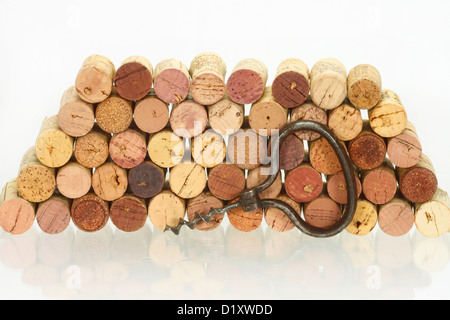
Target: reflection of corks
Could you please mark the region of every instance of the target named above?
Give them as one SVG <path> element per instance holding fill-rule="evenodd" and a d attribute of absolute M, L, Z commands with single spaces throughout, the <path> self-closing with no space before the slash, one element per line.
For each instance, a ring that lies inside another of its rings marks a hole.
<path fill-rule="evenodd" d="M 146 222 L 148 215 L 147 206 L 145 202 L 141 199 L 131 195 L 124 195 L 124 196 L 114 201 L 111 206 L 110 211 L 110 218 L 113 224 L 120 230 L 127 232 L 134 232 L 139 230 L 143 227 Z"/>
<path fill-rule="evenodd" d="M 121 66 L 117 70 L 114 81 L 117 91 L 121 97 L 131 101 L 136 101 L 142 99 L 150 92 L 153 82 L 153 67 L 149 60 L 141 56 L 131 56 L 123 61 Z"/>
<path fill-rule="evenodd" d="M 189 221 L 192 221 L 197 215 L 204 216 L 210 213 L 212 208 L 219 209 L 224 206 L 224 202 L 216 197 L 210 192 L 206 191 L 194 198 L 189 200 L 187 204 L 187 217 Z M 215 229 L 220 225 L 223 220 L 224 216 L 223 214 L 215 214 L 212 218 L 211 222 L 199 221 L 196 225 L 196 229 L 204 231 L 209 231 Z"/>
<path fill-rule="evenodd" d="M 72 205 L 71 212 L 72 220 L 76 227 L 83 231 L 88 232 L 93 232 L 101 230 L 107 223 L 109 219 L 109 207 L 108 203 L 94 194 L 90 193 L 80 198 L 75 199 Z"/>
<path fill-rule="evenodd" d="M 171 58 L 162 61 L 155 66 L 154 87 L 156 95 L 163 101 L 170 104 L 181 103 L 188 95 L 190 87 L 190 78 L 189 71 L 185 65 L 181 61 Z"/>
<path fill-rule="evenodd" d="M 439 237 L 450 231 L 450 202 L 448 193 L 438 187 L 437 190 L 429 200 L 423 203 L 415 203 L 415 225 L 419 232 L 428 237 Z"/>

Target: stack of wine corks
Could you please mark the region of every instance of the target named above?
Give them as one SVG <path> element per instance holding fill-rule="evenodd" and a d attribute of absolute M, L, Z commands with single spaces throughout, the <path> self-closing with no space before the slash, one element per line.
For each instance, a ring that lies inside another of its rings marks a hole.
<path fill-rule="evenodd" d="M 310 68 L 298 58 L 283 60 L 275 69 L 270 83 L 271 70 L 259 59 L 243 58 L 232 69 L 227 79 L 227 65 L 218 53 L 206 52 L 194 57 L 189 66 L 172 57 L 155 64 L 143 56 L 132 56 L 124 59 L 116 69 L 114 63 L 104 56 L 92 55 L 84 61 L 70 88 L 63 92 L 55 115 L 45 118 L 32 146 L 24 154 L 17 176 L 6 184 L 0 196 L 0 225 L 7 233 L 23 234 L 36 222 L 44 233 L 58 234 L 72 224 L 84 232 L 100 231 L 110 220 L 118 229 L 127 232 L 137 231 L 149 221 L 156 228 L 176 227 L 182 219 L 193 220 L 196 216 L 238 201 L 240 194 L 263 183 L 271 172 L 271 159 L 278 155 L 280 165 L 274 185 L 259 195 L 265 199 L 277 199 L 288 204 L 310 224 L 320 228 L 331 226 L 338 221 L 348 200 L 345 177 L 337 157 L 327 140 L 310 131 L 299 131 L 286 138 L 277 155 L 270 154 L 278 133 L 287 123 L 302 120 L 319 122 L 330 129 L 348 153 L 353 164 L 358 196 L 356 215 L 346 231 L 356 235 L 366 235 L 377 226 L 391 236 L 403 235 L 415 228 L 428 237 L 439 237 L 450 230 L 450 201 L 447 193 L 440 188 L 432 162 L 423 152 L 418 132 L 408 120 L 405 108 L 396 92 L 382 88 L 381 74 L 373 65 L 359 64 L 348 72 L 339 60 L 332 58 L 319 60 Z M 263 225 L 281 232 L 292 230 L 294 225 L 283 212 L 273 207 L 249 212 L 237 207 L 226 214 L 232 227 L 247 233 Z M 224 215 L 217 215 L 209 222 L 202 221 L 195 226 L 202 231 L 212 230 L 222 223 Z"/>

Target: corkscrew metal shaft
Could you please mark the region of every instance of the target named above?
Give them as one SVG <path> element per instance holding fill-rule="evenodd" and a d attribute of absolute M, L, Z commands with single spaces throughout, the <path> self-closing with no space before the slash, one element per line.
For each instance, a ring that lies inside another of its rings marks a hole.
<path fill-rule="evenodd" d="M 208 215 L 196 215 L 192 221 L 181 220 L 178 226 L 174 228 L 167 226 L 166 231 L 170 230 L 176 234 L 179 234 L 181 228 L 184 226 L 194 229 L 197 223 L 201 221 L 210 222 L 215 214 L 225 214 L 229 211 L 238 207 L 242 207 L 245 212 L 251 212 L 259 209 L 271 207 L 277 208 L 287 215 L 296 227 L 304 233 L 313 237 L 323 238 L 335 236 L 344 230 L 351 222 L 355 213 L 357 202 L 357 194 L 355 181 L 352 164 L 345 149 L 339 142 L 335 135 L 325 126 L 317 122 L 300 120 L 288 124 L 281 130 L 277 141 L 273 146 L 272 154 L 279 154 L 279 149 L 286 137 L 295 132 L 301 130 L 310 130 L 318 133 L 324 137 L 330 144 L 335 152 L 340 162 L 345 178 L 347 186 L 347 194 L 348 200 L 341 218 L 336 224 L 326 228 L 319 228 L 306 223 L 293 208 L 284 202 L 276 199 L 260 199 L 259 194 L 271 186 L 274 182 L 277 176 L 279 167 L 279 161 L 278 157 L 272 157 L 272 167 L 276 169 L 273 172 L 264 183 L 252 189 L 243 192 L 239 197 L 239 201 L 225 206 L 219 209 L 212 209 Z"/>

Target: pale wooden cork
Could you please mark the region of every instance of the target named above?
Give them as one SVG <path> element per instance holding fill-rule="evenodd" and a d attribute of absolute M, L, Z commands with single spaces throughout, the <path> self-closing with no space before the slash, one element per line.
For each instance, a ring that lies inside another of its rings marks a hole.
<path fill-rule="evenodd" d="M 113 86 L 115 71 L 115 66 L 108 58 L 100 55 L 91 55 L 83 63 L 81 68 L 78 73 L 75 84 L 76 89 L 82 100 L 91 103 L 98 103 L 105 100 L 111 93 Z"/>
<path fill-rule="evenodd" d="M 152 135 L 149 140 L 148 147 L 148 153 L 151 161 L 162 168 L 170 168 L 181 162 L 183 158 L 185 152 L 185 148 L 183 139 L 175 134 L 169 129 L 165 129 L 161 131 Z"/>
<path fill-rule="evenodd" d="M 284 107 L 287 108 L 294 108 L 303 104 L 308 98 L 310 89 L 309 76 L 309 68 L 303 61 L 293 58 L 282 61 L 278 67 L 272 86 L 274 99 Z"/>
<path fill-rule="evenodd" d="M 209 214 L 213 208 L 218 210 L 224 206 L 224 202 L 216 197 L 211 193 L 209 191 L 205 191 L 196 197 L 188 201 L 187 206 L 187 217 L 190 222 L 198 215 L 203 216 Z M 210 222 L 200 221 L 196 224 L 196 230 L 207 231 L 214 230 L 222 223 L 224 216 L 223 214 L 214 214 Z"/>
<path fill-rule="evenodd" d="M 370 125 L 374 132 L 385 138 L 390 138 L 400 134 L 406 128 L 407 120 L 407 115 L 404 107 L 398 95 L 390 89 L 384 89 L 381 94 L 381 98 L 379 102 L 376 106 L 369 110 L 369 117 Z"/>
<path fill-rule="evenodd" d="M 438 187 L 435 193 L 430 200 L 423 203 L 415 203 L 415 224 L 418 231 L 427 237 L 436 238 L 442 236 L 450 230 L 450 200 L 447 192 Z"/>
<path fill-rule="evenodd" d="M 145 97 L 151 90 L 153 83 L 153 67 L 150 61 L 146 57 L 140 56 L 130 56 L 124 60 L 119 68 L 117 69 L 114 80 L 115 86 L 119 95 L 124 98 L 131 101 L 136 101 Z"/>
<path fill-rule="evenodd" d="M 128 179 L 126 170 L 122 168 L 111 162 L 107 162 L 95 170 L 95 171 L 92 177 L 92 187 L 96 195 L 105 201 L 113 201 L 118 199 L 124 195 L 127 190 L 128 184 Z"/>
<path fill-rule="evenodd" d="M 100 166 L 105 163 L 109 156 L 109 142 L 111 138 L 111 135 L 106 133 L 99 129 L 97 130 L 94 126 L 94 129 L 86 135 L 82 137 L 77 138 L 75 143 L 74 154 L 77 162 L 87 168 L 95 168 Z"/>
<path fill-rule="evenodd" d="M 348 97 L 351 103 L 358 109 L 371 109 L 378 103 L 381 98 L 382 81 L 380 73 L 374 66 L 367 64 L 360 64 L 350 70 L 348 76 Z"/>
<path fill-rule="evenodd" d="M 263 95 L 251 106 L 249 116 L 249 126 L 260 135 L 265 136 L 271 136 L 274 132 L 271 130 L 280 131 L 288 121 L 288 110 L 275 101 L 272 92 L 272 87 L 268 86 L 264 91 Z"/>
<path fill-rule="evenodd" d="M 35 204 L 22 198 L 18 192 L 17 179 L 13 179 L 5 185 L 0 194 L 0 225 L 4 231 L 14 235 L 22 234 L 29 230 L 33 226 L 35 219 Z"/>
<path fill-rule="evenodd" d="M 250 212 L 245 212 L 242 207 L 238 207 L 227 212 L 227 216 L 232 227 L 237 230 L 244 232 L 250 232 L 258 229 L 261 225 L 264 215 L 263 209 L 258 209 L 254 211 Z M 237 202 L 240 198 L 236 198 L 229 202 L 229 204 Z"/>
<path fill-rule="evenodd" d="M 309 99 L 300 106 L 299 106 L 290 110 L 290 118 L 289 122 L 294 122 L 300 120 L 304 120 L 317 122 L 322 124 L 326 126 L 328 121 L 328 116 L 326 111 L 318 107 Z M 313 141 L 318 139 L 322 136 L 320 134 L 310 130 L 300 130 L 295 132 L 296 136 L 303 140 L 309 141 Z"/>
<path fill-rule="evenodd" d="M 194 100 L 200 104 L 205 106 L 215 104 L 223 98 L 226 92 L 225 75 L 226 77 L 226 65 L 223 59 L 218 54 L 211 52 L 205 52 L 196 56 L 191 62 L 189 71 L 192 79 L 191 88 L 191 94 Z"/>
<path fill-rule="evenodd" d="M 207 183 L 207 177 L 206 172 L 204 167 L 195 163 L 180 163 L 171 169 L 169 179 L 169 183 L 171 191 L 178 196 L 184 199 L 191 199 L 201 194 L 205 190 Z"/>
<path fill-rule="evenodd" d="M 80 98 L 74 86 L 72 86 L 63 93 L 60 104 L 60 109 L 57 116 L 58 118 L 58 125 L 60 129 L 70 136 L 75 137 L 80 137 L 85 135 L 91 131 L 95 123 L 95 118 L 94 105 L 84 101 Z"/>
<path fill-rule="evenodd" d="M 72 158 L 74 147 L 74 139 L 65 133 L 59 128 L 57 115 L 44 119 L 40 131 L 36 140 L 36 155 L 41 163 L 52 168 L 59 168 L 66 164 Z"/>
<path fill-rule="evenodd" d="M 217 133 L 212 130 L 206 130 L 204 133 L 194 138 L 191 148 L 192 156 L 193 160 L 198 164 L 206 168 L 212 168 L 224 162 L 226 157 L 227 147 L 223 136 Z"/>
<path fill-rule="evenodd" d="M 244 123 L 245 111 L 244 105 L 233 102 L 226 94 L 222 100 L 212 105 L 207 107 L 208 113 L 209 124 L 213 130 L 220 134 L 225 135 L 230 135 L 234 133 L 240 129 Z"/>
<path fill-rule="evenodd" d="M 155 94 L 163 101 L 170 104 L 180 103 L 188 96 L 190 88 L 190 76 L 188 68 L 184 64 L 184 63 L 174 58 L 170 58 L 162 61 L 157 64 L 155 68 L 154 83 Z"/>
<path fill-rule="evenodd" d="M 279 209 L 272 207 L 267 207 L 264 213 L 264 217 L 267 224 L 271 229 L 280 232 L 286 232 L 291 230 L 295 228 L 295 225 L 293 223 L 285 213 Z M 276 199 L 281 201 L 292 207 L 300 218 L 301 212 L 301 205 L 292 199 L 286 194 L 282 193 Z"/>
<path fill-rule="evenodd" d="M 56 177 L 56 183 L 58 191 L 65 197 L 70 199 L 74 199 L 79 198 L 85 195 L 91 190 L 92 184 L 92 170 L 85 167 L 74 161 L 72 161 L 67 164 L 58 170 Z"/>
<path fill-rule="evenodd" d="M 96 118 L 98 126 L 104 131 L 108 133 L 119 133 L 127 130 L 130 126 L 133 120 L 133 106 L 131 102 L 119 96 L 115 90 L 114 90 L 109 97 L 97 105 L 96 112 Z"/>
<path fill-rule="evenodd" d="M 164 102 L 154 95 L 150 95 L 136 102 L 134 110 L 134 121 L 138 128 L 144 132 L 149 133 L 155 133 L 161 131 L 168 125 L 170 113 L 168 104 Z"/>
<path fill-rule="evenodd" d="M 39 204 L 36 214 L 36 220 L 39 226 L 42 231 L 48 234 L 59 234 L 66 230 L 70 223 L 71 219 L 71 202 L 67 198 L 60 196 L 54 195 L 49 199 Z"/>
<path fill-rule="evenodd" d="M 388 139 L 387 144 L 387 153 L 392 163 L 401 168 L 408 168 L 413 166 L 417 164 L 420 160 L 422 153 L 422 146 L 418 135 L 415 128 L 412 123 L 408 121 L 406 126 L 402 133 L 394 137 Z"/>
<path fill-rule="evenodd" d="M 377 206 L 369 201 L 364 199 L 357 199 L 357 205 L 354 217 L 350 224 L 346 229 L 350 234 L 361 236 L 364 236 L 368 234 L 374 229 L 377 224 Z"/>
<path fill-rule="evenodd" d="M 35 147 L 31 147 L 25 154 L 22 159 L 17 180 L 18 191 L 21 197 L 31 202 L 42 202 L 50 198 L 55 191 L 56 186 L 55 169 L 47 167 L 40 162 L 36 155 L 36 151 Z"/>
<path fill-rule="evenodd" d="M 342 171 L 342 167 L 336 153 L 328 141 L 323 137 L 309 143 L 309 159 L 311 164 L 317 171 L 326 175 L 332 175 Z M 341 144 L 345 150 L 345 144 L 341 143 Z"/>
<path fill-rule="evenodd" d="M 109 148 L 109 153 L 111 158 L 116 164 L 125 169 L 130 169 L 135 167 L 144 162 L 147 155 L 147 138 L 144 133 L 137 129 L 127 129 L 126 131 L 113 135 L 110 141 Z"/>
<path fill-rule="evenodd" d="M 246 126 L 244 126 L 233 134 L 228 137 L 227 155 L 228 155 L 229 162 L 245 170 L 250 170 L 259 166 L 265 159 L 267 155 L 267 138 L 259 134 Z"/>
<path fill-rule="evenodd" d="M 258 167 L 248 171 L 248 175 L 246 181 L 247 189 L 252 189 L 263 184 L 270 176 L 264 174 L 263 167 Z M 273 199 L 277 197 L 281 193 L 283 185 L 282 181 L 281 172 L 278 172 L 275 180 L 271 186 L 265 190 L 258 194 L 261 199 Z"/>
<path fill-rule="evenodd" d="M 404 198 L 401 194 L 397 194 L 392 200 L 387 203 L 380 206 L 378 210 L 378 224 L 381 230 L 385 233 L 391 236 L 401 236 L 407 234 L 413 228 L 414 224 L 414 216 L 413 207 L 411 203 Z"/>
<path fill-rule="evenodd" d="M 186 205 L 185 200 L 178 197 L 172 192 L 168 190 L 163 190 L 163 191 L 150 200 L 148 207 L 148 215 L 150 220 L 155 228 L 159 229 L 164 231 L 167 226 L 174 228 L 178 226 L 181 220 L 185 217 L 186 209 Z"/>
<path fill-rule="evenodd" d="M 247 58 L 238 62 L 228 78 L 227 85 L 227 92 L 231 100 L 240 104 L 251 104 L 258 100 L 263 94 L 268 78 L 268 69 L 262 61 L 252 58 Z"/>
<path fill-rule="evenodd" d="M 336 137 L 342 141 L 349 141 L 357 137 L 361 132 L 363 128 L 363 121 L 361 113 L 357 108 L 348 103 L 344 102 L 343 104 L 331 111 L 328 115 L 328 127 L 336 136 Z"/>
<path fill-rule="evenodd" d="M 181 137 L 186 138 L 192 138 L 201 134 L 205 131 L 208 123 L 208 114 L 206 108 L 193 100 L 189 99 L 189 98 L 179 104 L 173 106 L 172 109 L 169 120 L 170 126 L 173 132 Z"/>
<path fill-rule="evenodd" d="M 313 102 L 318 106 L 326 110 L 331 110 L 342 104 L 347 95 L 347 72 L 345 66 L 338 60 L 334 58 L 327 58 L 317 61 L 311 69 L 310 76 L 311 90 L 310 94 Z"/>

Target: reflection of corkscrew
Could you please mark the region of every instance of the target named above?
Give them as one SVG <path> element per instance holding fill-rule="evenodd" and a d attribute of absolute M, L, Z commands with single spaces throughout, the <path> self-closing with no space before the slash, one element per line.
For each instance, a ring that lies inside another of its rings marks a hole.
<path fill-rule="evenodd" d="M 211 222 L 213 216 L 219 214 L 223 215 L 235 208 L 242 207 L 245 212 L 251 212 L 259 209 L 273 207 L 283 211 L 300 231 L 311 236 L 323 238 L 335 236 L 344 230 L 350 223 L 353 219 L 357 203 L 357 198 L 356 185 L 353 173 L 352 165 L 347 153 L 333 133 L 325 126 L 319 123 L 311 121 L 300 120 L 288 124 L 281 130 L 273 149 L 272 154 L 278 155 L 280 146 L 286 137 L 295 132 L 301 130 L 310 130 L 319 133 L 329 142 L 336 154 L 341 164 L 347 185 L 347 191 L 348 201 L 341 219 L 335 224 L 327 228 L 321 228 L 315 227 L 305 222 L 291 206 L 279 200 L 273 199 L 260 199 L 259 194 L 271 186 L 275 180 L 277 176 L 279 165 L 279 161 L 278 157 L 272 157 L 272 165 L 275 169 L 264 183 L 250 190 L 244 192 L 239 196 L 239 201 L 225 206 L 219 209 L 213 209 L 206 215 L 201 216 L 198 213 L 193 220 L 189 221 L 181 220 L 177 227 L 166 226 L 166 231 L 171 231 L 178 235 L 183 225 L 193 229 L 199 221 Z"/>

